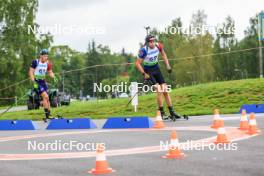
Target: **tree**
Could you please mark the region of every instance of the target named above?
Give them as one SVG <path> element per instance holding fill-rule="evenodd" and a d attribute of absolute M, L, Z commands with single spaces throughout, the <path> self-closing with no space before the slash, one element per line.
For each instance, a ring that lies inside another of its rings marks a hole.
<path fill-rule="evenodd" d="M 236 40 L 234 31 L 235 27 L 235 23 L 231 16 L 227 16 L 224 23 L 221 24 L 223 25 L 218 25 L 218 31 L 215 42 L 214 43 L 214 53 L 219 53 L 228 52 L 236 48 L 237 42 L 237 38 Z M 214 61 L 215 75 L 218 79 L 222 80 L 229 79 L 234 79 L 234 75 L 236 75 L 236 72 L 237 64 L 239 61 L 237 54 L 226 54 L 224 55 L 216 55 L 213 57 Z"/>
<path fill-rule="evenodd" d="M 245 73 L 246 74 L 250 77 L 259 77 L 259 54 L 258 50 L 250 50 L 252 51 L 243 52 L 245 53 L 239 55 L 239 58 L 243 64 L 243 69 Z M 239 49 L 254 48 L 258 47 L 258 35 L 257 31 L 258 27 L 258 15 L 254 15 L 256 16 L 250 18 L 249 23 L 250 24 L 249 26 L 245 31 L 245 37 L 239 42 L 238 47 Z"/>
<path fill-rule="evenodd" d="M 38 37 L 36 33 L 30 32 L 28 30 L 28 26 L 32 26 L 37 25 L 35 22 L 35 17 L 37 10 L 38 5 L 38 1 L 36 0 L 27 1 L 23 0 L 11 0 L 9 1 L 1 1 L 0 6 L 0 40 L 0 49 L 1 47 L 0 55 L 1 69 L 1 77 L 0 81 L 1 87 L 5 87 L 18 81 L 24 79 L 28 77 L 28 69 L 31 62 L 37 55 L 39 48 L 43 43 L 50 44 L 52 36 L 43 34 L 43 37 Z M 17 86 L 7 90 L 0 92 L 1 97 L 18 95 L 18 96 L 25 93 L 25 89 L 28 88 L 25 84 L 24 86 Z"/>

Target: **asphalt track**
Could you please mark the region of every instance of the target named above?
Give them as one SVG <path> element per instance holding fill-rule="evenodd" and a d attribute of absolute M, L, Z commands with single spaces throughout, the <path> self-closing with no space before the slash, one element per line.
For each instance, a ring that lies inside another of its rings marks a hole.
<path fill-rule="evenodd" d="M 133 175 L 144 176 L 179 175 L 192 176 L 201 175 L 210 176 L 216 175 L 247 176 L 264 176 L 264 139 L 262 134 L 253 136 L 247 135 L 235 128 L 239 126 L 239 115 L 224 115 L 227 134 L 231 141 L 237 145 L 237 150 L 210 150 L 208 146 L 216 138 L 216 131 L 210 128 L 213 116 L 200 116 L 190 117 L 190 121 L 181 120 L 174 122 L 166 122 L 167 128 L 161 130 L 145 129 L 104 130 L 100 128 L 105 120 L 96 120 L 95 122 L 99 128 L 95 130 L 61 130 L 51 131 L 44 130 L 46 125 L 40 121 L 36 123 L 38 130 L 34 131 L 0 131 L 0 160 L 1 176 L 26 176 L 30 175 L 43 176 L 59 176 L 90 175 L 86 172 L 95 166 L 95 152 L 85 150 L 77 151 L 76 148 L 70 151 L 56 150 L 52 151 L 28 150 L 28 143 L 51 143 L 57 141 L 61 143 L 68 143 L 72 141 L 83 144 L 89 144 L 103 142 L 106 146 L 106 156 L 109 164 L 116 172 L 108 175 L 135 176 Z M 166 154 L 166 151 L 160 149 L 160 141 L 167 142 L 170 138 L 170 134 L 172 130 L 176 130 L 181 144 L 191 140 L 197 143 L 203 141 L 208 141 L 204 144 L 204 150 L 197 150 L 188 148 L 182 151 L 187 155 L 184 159 L 163 159 L 162 156 Z M 264 122 L 264 114 L 259 114 L 256 118 L 259 129 L 263 132 Z"/>
<path fill-rule="evenodd" d="M 15 106 L 13 107 L 6 112 L 13 112 L 18 111 L 27 110 L 27 106 Z M 2 113 L 6 111 L 8 107 L 4 109 L 2 109 L 1 108 L 0 113 Z"/>

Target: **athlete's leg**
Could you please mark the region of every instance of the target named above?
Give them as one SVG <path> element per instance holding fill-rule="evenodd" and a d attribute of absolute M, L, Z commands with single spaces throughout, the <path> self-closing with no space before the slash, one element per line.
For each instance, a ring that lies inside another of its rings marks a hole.
<path fill-rule="evenodd" d="M 49 117 L 50 115 L 50 106 L 49 97 L 47 92 L 48 88 L 48 86 L 45 81 L 40 81 L 39 84 L 39 91 L 43 101 L 43 105 L 46 119 L 43 121 L 47 121 L 45 120 L 51 118 Z"/>
<path fill-rule="evenodd" d="M 169 94 L 167 89 L 167 85 L 168 84 L 164 83 L 160 85 L 162 90 L 162 93 L 165 99 L 167 106 L 170 107 L 172 106 L 172 102 Z"/>
<path fill-rule="evenodd" d="M 41 96 L 43 101 L 43 105 L 44 109 L 50 110 L 48 109 L 50 109 L 49 106 L 49 97 L 46 91 L 45 91 L 41 93 Z"/>
<path fill-rule="evenodd" d="M 159 97 L 158 102 L 158 108 L 161 113 L 161 115 L 163 119 L 164 120 L 168 119 L 168 117 L 165 113 L 163 106 L 163 90 L 162 85 L 165 84 L 165 81 L 163 77 L 159 68 L 157 68 L 153 74 L 153 76 L 158 84 L 160 86 L 157 86 L 157 91 L 158 89 L 157 93 Z M 166 101 L 167 103 L 167 100 Z"/>
<path fill-rule="evenodd" d="M 45 113 L 46 119 L 48 119 L 50 115 L 50 108 L 49 97 L 46 91 L 42 92 L 41 94 L 43 102 L 44 111 Z"/>
<path fill-rule="evenodd" d="M 162 98 L 162 92 L 159 90 L 161 89 L 159 84 L 155 84 L 155 86 L 154 84 L 157 95 L 157 103 L 159 107 L 163 107 L 163 98 L 162 100 L 163 96 Z"/>
<path fill-rule="evenodd" d="M 173 108 L 171 98 L 167 88 L 167 84 L 165 83 L 164 83 L 160 85 L 162 90 L 161 90 L 164 97 L 169 110 L 170 116 L 172 120 L 174 120 L 178 118 L 180 118 L 180 116 L 175 113 Z"/>
<path fill-rule="evenodd" d="M 51 110 L 50 105 L 50 101 L 48 97 L 48 109 L 50 113 L 50 108 Z"/>
<path fill-rule="evenodd" d="M 170 95 L 168 91 L 167 86 L 166 84 L 162 84 L 161 86 L 163 89 L 164 90 L 163 93 L 164 96 L 169 110 L 170 116 L 171 119 L 174 120 L 181 118 L 181 116 L 179 115 L 174 111 Z M 188 116 L 184 115 L 183 116 L 184 118 L 188 120 Z"/>
<path fill-rule="evenodd" d="M 167 83 L 166 85 L 165 81 L 163 81 L 162 75 L 160 75 L 161 79 L 160 78 L 161 82 L 160 80 L 161 84 L 160 85 L 162 94 L 164 97 L 169 110 L 170 116 L 171 119 L 174 120 L 178 118 L 180 118 L 180 116 L 176 114 L 173 108 L 173 107 L 170 95 L 167 88 Z"/>
<path fill-rule="evenodd" d="M 161 111 L 161 115 L 163 113 L 164 115 L 163 105 L 162 92 L 159 90 L 161 89 L 159 83 L 157 82 L 156 75 L 156 69 L 145 69 L 144 71 L 148 74 L 149 74 L 150 77 L 149 80 L 151 82 L 151 86 L 154 86 L 154 90 L 156 91 L 157 95 L 156 101 L 160 111 Z"/>
<path fill-rule="evenodd" d="M 158 109 L 160 112 L 163 120 L 167 120 L 168 118 L 168 117 L 165 112 L 163 106 L 163 93 L 160 85 L 156 85 L 157 89 L 156 87 L 157 97 L 157 99 Z"/>

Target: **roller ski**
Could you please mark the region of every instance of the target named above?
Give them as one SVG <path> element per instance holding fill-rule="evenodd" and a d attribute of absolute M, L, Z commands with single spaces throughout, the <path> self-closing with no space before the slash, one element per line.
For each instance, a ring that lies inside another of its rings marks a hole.
<path fill-rule="evenodd" d="M 163 120 L 167 120 L 176 121 L 178 119 L 183 119 L 187 120 L 190 118 L 186 115 L 184 115 L 182 116 L 175 113 L 172 107 L 169 107 L 169 110 L 170 114 L 168 117 L 166 114 L 163 108 L 164 107 L 160 107 L 159 109 L 161 113 L 161 116 Z"/>
<path fill-rule="evenodd" d="M 170 114 L 170 116 L 169 116 L 172 121 L 176 121 L 178 119 L 183 119 L 187 120 L 190 118 L 186 115 L 183 115 L 183 116 L 176 114 L 174 110 L 173 111 L 173 107 L 168 107 Z"/>
<path fill-rule="evenodd" d="M 159 107 L 159 110 L 161 114 L 162 120 L 166 121 L 171 120 L 172 120 L 170 115 L 169 117 L 165 112 L 163 108 L 164 107 Z"/>
<path fill-rule="evenodd" d="M 44 123 L 47 123 L 49 121 L 47 120 L 60 119 L 64 119 L 61 115 L 57 115 L 54 117 L 50 117 L 51 115 L 49 110 L 48 113 L 45 113 L 45 118 L 43 118 Z"/>
<path fill-rule="evenodd" d="M 190 118 L 186 115 L 182 115 L 182 116 L 177 114 L 174 112 L 170 112 L 170 115 L 168 116 L 170 120 L 171 118 L 172 121 L 176 121 L 178 119 L 183 119 L 187 120 Z"/>

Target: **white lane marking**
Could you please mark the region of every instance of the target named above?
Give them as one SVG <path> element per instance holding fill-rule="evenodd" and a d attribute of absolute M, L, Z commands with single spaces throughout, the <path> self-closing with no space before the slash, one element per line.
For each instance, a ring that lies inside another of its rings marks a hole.
<path fill-rule="evenodd" d="M 61 132 L 51 133 L 42 133 L 30 135 L 15 136 L 7 137 L 0 138 L 0 142 L 14 141 L 18 140 L 22 140 L 35 138 L 50 137 L 66 135 L 86 134 L 104 133 L 117 132 L 121 132 L 136 131 L 140 132 L 141 131 L 159 131 L 180 130 L 199 131 L 216 131 L 207 126 L 197 126 L 193 127 L 191 126 L 189 127 L 167 127 L 163 129 L 156 129 L 152 128 L 148 129 L 119 129 L 101 130 L 96 130 L 78 131 Z"/>
<path fill-rule="evenodd" d="M 56 153 L 34 154 L 0 154 L 0 160 L 40 160 L 51 159 L 82 158 L 95 157 L 95 152 L 73 152 L 69 153 Z M 124 149 L 110 150 L 105 152 L 107 156 L 115 156 L 126 155 L 139 154 L 143 154 L 155 152 L 161 152 L 160 146 L 149 146 L 147 147 L 141 147 Z M 239 130 L 237 130 L 237 127 L 227 127 L 227 132 L 230 136 L 233 135 L 231 141 L 238 141 L 250 138 L 257 136 L 258 135 L 247 135 L 243 132 Z M 212 136 L 214 137 L 211 137 L 194 141 L 194 142 L 199 143 L 203 142 L 201 141 L 205 141 L 208 143 L 201 143 L 205 146 L 207 146 L 210 144 L 215 140 L 216 136 Z M 189 129 L 194 130 L 198 127 L 183 127 L 180 129 Z M 167 130 L 171 129 L 175 129 L 175 127 L 170 127 L 171 128 L 167 128 Z M 132 129 L 134 130 L 126 130 L 127 131 L 136 131 L 136 129 Z M 206 126 L 207 130 L 211 130 L 208 126 L 207 128 Z M 202 132 L 201 128 L 200 129 Z M 180 143 L 183 144 L 185 143 Z"/>

